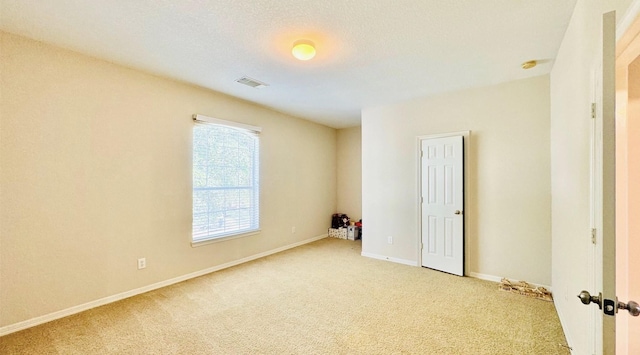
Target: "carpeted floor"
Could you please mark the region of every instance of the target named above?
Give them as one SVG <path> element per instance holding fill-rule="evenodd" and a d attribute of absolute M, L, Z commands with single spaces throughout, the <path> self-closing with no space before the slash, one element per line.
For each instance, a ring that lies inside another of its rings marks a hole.
<path fill-rule="evenodd" d="M 496 283 L 454 276 L 430 270 L 360 257 L 360 242 L 329 238 L 241 265 L 101 307 L 0 338 L 0 354 L 520 354 L 570 354 L 562 345 L 566 343 L 553 303 L 501 291 Z"/>

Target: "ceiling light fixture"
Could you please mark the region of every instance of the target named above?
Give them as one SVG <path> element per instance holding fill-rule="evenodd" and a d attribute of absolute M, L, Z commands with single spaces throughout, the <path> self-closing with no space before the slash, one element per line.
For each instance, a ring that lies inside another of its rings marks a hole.
<path fill-rule="evenodd" d="M 522 64 L 522 68 L 526 70 L 526 69 L 530 69 L 535 67 L 537 65 L 537 61 L 536 60 L 532 60 L 530 61 L 525 62 Z"/>
<path fill-rule="evenodd" d="M 313 42 L 306 40 L 299 40 L 294 42 L 292 50 L 292 55 L 299 60 L 304 61 L 312 59 L 316 55 L 316 50 Z"/>

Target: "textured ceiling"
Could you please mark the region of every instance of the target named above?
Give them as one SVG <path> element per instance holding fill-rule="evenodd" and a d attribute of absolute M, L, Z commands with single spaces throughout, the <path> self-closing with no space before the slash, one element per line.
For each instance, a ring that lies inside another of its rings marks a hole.
<path fill-rule="evenodd" d="M 449 91 L 481 86 L 545 74 L 549 72 L 572 13 L 576 0 L 258 0 L 0 0 L 0 29 L 53 44 L 120 64 L 191 83 L 264 105 L 276 110 L 338 128 L 359 125 L 361 109 Z M 298 62 L 290 55 L 291 45 L 297 39 L 310 39 L 316 43 L 318 53 L 312 61 Z M 243 75 L 268 83 L 267 88 L 255 89 L 234 82 Z M 527 71 L 521 70 L 520 63 L 531 59 L 542 60 L 542 65 Z"/>

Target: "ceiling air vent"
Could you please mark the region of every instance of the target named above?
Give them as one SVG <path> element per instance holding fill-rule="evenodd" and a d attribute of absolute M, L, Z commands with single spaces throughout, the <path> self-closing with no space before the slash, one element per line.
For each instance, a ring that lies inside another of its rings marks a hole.
<path fill-rule="evenodd" d="M 269 85 L 265 83 L 245 76 L 235 80 L 235 81 L 241 84 L 242 84 L 255 88 L 260 88 L 268 86 Z"/>

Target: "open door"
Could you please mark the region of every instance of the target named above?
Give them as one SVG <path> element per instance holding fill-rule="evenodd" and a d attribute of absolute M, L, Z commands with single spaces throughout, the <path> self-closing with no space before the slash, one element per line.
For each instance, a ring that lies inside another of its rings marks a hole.
<path fill-rule="evenodd" d="M 616 354 L 616 316 L 619 311 L 629 312 L 632 316 L 640 313 L 640 308 L 637 303 L 631 301 L 627 303 L 619 301 L 616 295 L 616 124 L 615 115 L 616 93 L 615 77 L 616 57 L 616 37 L 615 12 L 603 14 L 602 39 L 602 51 L 601 70 L 596 91 L 596 102 L 593 112 L 595 120 L 595 166 L 593 179 L 594 183 L 595 203 L 594 235 L 596 291 L 593 295 L 584 290 L 578 296 L 583 304 L 594 303 L 598 305 L 595 329 L 590 330 L 594 333 L 596 354 Z M 628 317 L 627 313 L 619 315 L 623 317 Z"/>
<path fill-rule="evenodd" d="M 615 54 L 616 28 L 616 12 L 610 12 L 603 15 L 602 76 L 602 99 L 601 120 L 597 121 L 595 125 L 601 125 L 602 139 L 602 216 L 602 243 L 597 243 L 596 251 L 601 251 L 602 273 L 602 314 L 602 345 L 604 354 L 615 354 L 615 317 L 616 313 L 615 260 L 615 231 L 616 221 L 615 198 Z"/>
<path fill-rule="evenodd" d="M 422 266 L 461 276 L 464 276 L 464 222 L 463 211 L 464 151 L 462 134 L 437 138 L 421 139 L 420 185 L 421 197 L 421 260 Z"/>
<path fill-rule="evenodd" d="M 594 123 L 592 169 L 592 202 L 593 206 L 592 239 L 594 246 L 594 256 L 595 290 L 583 291 L 577 296 L 584 305 L 595 303 L 598 307 L 593 328 L 588 331 L 593 334 L 595 355 L 615 355 L 615 317 L 616 313 L 615 290 L 615 130 L 615 12 L 603 14 L 602 27 L 602 50 L 595 81 L 595 101 L 592 107 L 592 116 Z"/>

